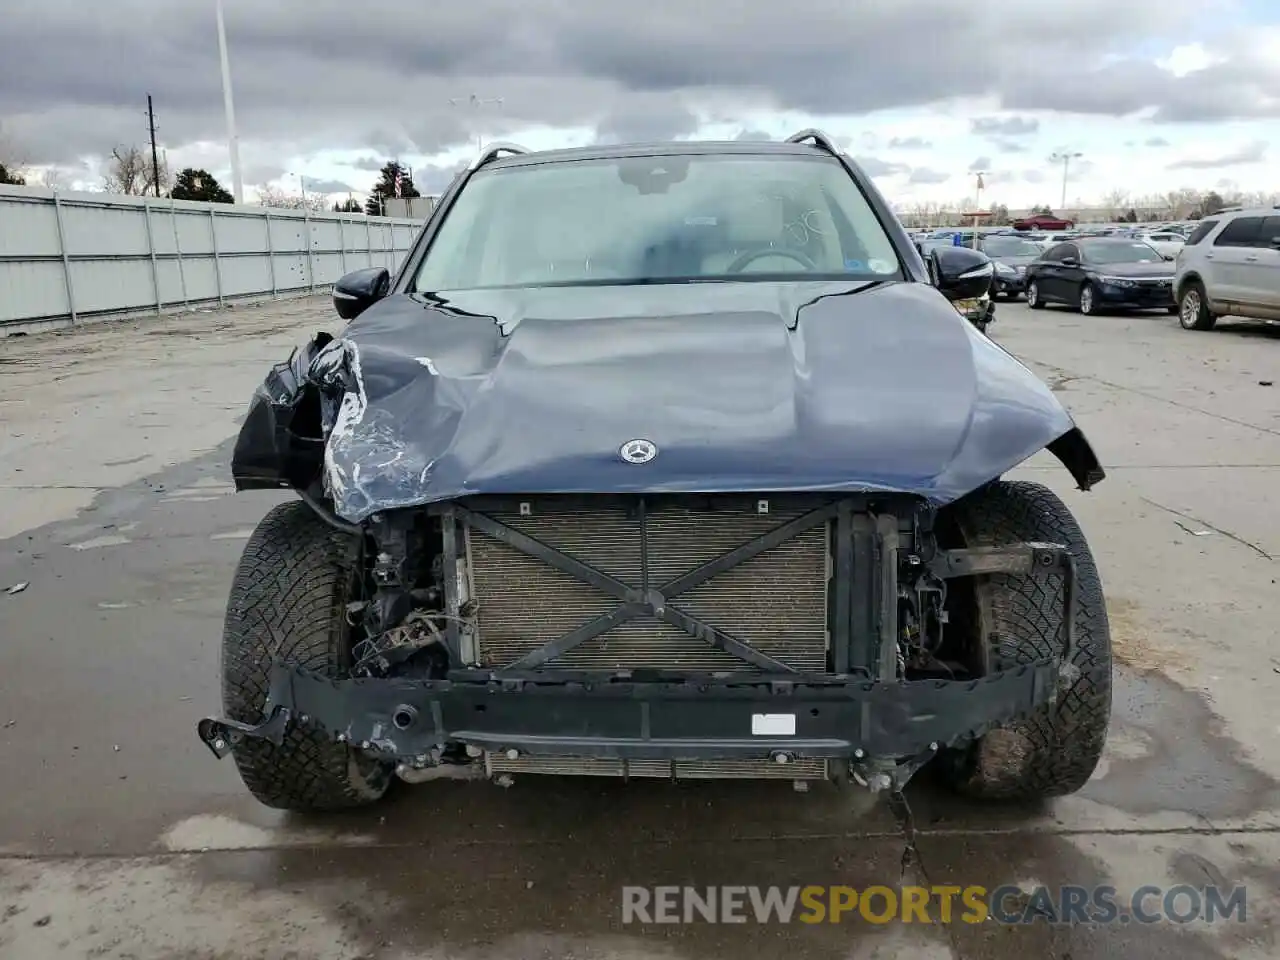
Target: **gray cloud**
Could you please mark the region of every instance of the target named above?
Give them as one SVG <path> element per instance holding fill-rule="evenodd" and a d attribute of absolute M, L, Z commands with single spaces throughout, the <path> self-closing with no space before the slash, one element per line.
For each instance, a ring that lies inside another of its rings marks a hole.
<path fill-rule="evenodd" d="M 355 192 L 355 188 L 345 182 L 331 179 L 313 180 L 306 178 L 305 183 L 307 192 L 313 194 L 326 194 L 351 193 Z"/>
<path fill-rule="evenodd" d="M 992 138 L 992 142 L 1001 153 L 1008 154 L 1027 153 L 1029 148 L 1015 141 L 996 138 Z"/>
<path fill-rule="evenodd" d="M 929 185 L 940 184 L 950 179 L 950 174 L 928 168 L 921 167 L 912 169 L 908 179 L 908 184 Z"/>
<path fill-rule="evenodd" d="M 1037 119 L 1018 116 L 1014 116 L 1006 118 L 990 117 L 977 118 L 971 121 L 970 126 L 972 133 L 979 136 L 996 137 L 1009 137 L 1028 136 L 1039 131 L 1041 122 Z"/>
<path fill-rule="evenodd" d="M 856 163 L 865 171 L 867 175 L 875 178 L 896 176 L 908 172 L 911 168 L 904 164 L 884 161 L 872 156 L 860 156 L 854 158 Z"/>
<path fill-rule="evenodd" d="M 1164 138 L 1159 136 L 1147 139 L 1143 145 L 1149 148 L 1160 148 L 1170 146 L 1170 142 Z"/>
<path fill-rule="evenodd" d="M 1241 147 L 1226 154 L 1208 158 L 1186 158 L 1169 163 L 1167 168 L 1171 170 L 1185 169 L 1190 170 L 1203 170 L 1223 167 L 1244 165 L 1262 162 L 1266 159 L 1267 142 L 1257 141 Z"/>
<path fill-rule="evenodd" d="M 638 8 L 609 4 L 531 4 L 524 0 L 470 0 L 465 4 L 397 9 L 394 23 L 361 14 L 354 0 L 224 0 L 243 152 L 263 162 L 333 149 L 374 151 L 379 156 L 427 155 L 533 125 L 586 127 L 606 136 L 682 136 L 692 132 L 685 110 L 735 118 L 760 110 L 790 110 L 834 116 L 921 105 L 955 97 L 993 95 L 1009 110 L 1061 109 L 1120 115 L 1149 106 L 1162 121 L 1261 116 L 1280 112 L 1274 93 L 1277 68 L 1245 39 L 1222 38 L 1242 51 L 1234 62 L 1176 81 L 1145 63 L 1103 60 L 1111 51 L 1158 34 L 1180 41 L 1212 0 L 1079 0 L 1069 5 L 958 5 L 949 0 L 874 5 L 825 0 L 794 4 L 708 2 L 690 16 L 683 1 L 653 0 Z M 31 162 L 68 162 L 107 152 L 114 143 L 143 143 L 145 92 L 155 94 L 161 138 L 170 150 L 226 140 L 211 3 L 123 0 L 96 5 L 70 0 L 9 0 L 0 34 L 0 116 Z M 451 107 L 448 100 L 472 95 L 504 98 L 501 107 Z M 931 51 L 909 70 L 901 70 L 900 51 L 906 47 Z M 1100 17 L 1107 23 L 1107 45 L 1096 44 Z"/>
<path fill-rule="evenodd" d="M 932 142 L 916 136 L 902 138 L 898 137 L 891 138 L 888 143 L 888 147 L 892 149 L 904 149 L 908 150 L 921 149 L 927 149 L 932 146 Z"/>
<path fill-rule="evenodd" d="M 1037 170 L 1025 170 L 1022 174 L 1023 181 L 1034 184 L 1039 184 L 1044 182 L 1046 178 L 1044 172 Z"/>
<path fill-rule="evenodd" d="M 441 195 L 456 176 L 468 166 L 469 160 L 463 160 L 451 165 L 428 164 L 421 167 L 415 167 L 412 172 L 415 186 L 422 195 Z"/>
<path fill-rule="evenodd" d="M 734 139 L 738 141 L 770 141 L 774 139 L 769 133 L 756 129 L 743 129 L 738 133 Z"/>
<path fill-rule="evenodd" d="M 243 167 L 243 178 L 246 183 L 252 185 L 262 185 L 276 180 L 284 175 L 287 171 L 283 167 L 273 164 L 254 164 Z"/>
<path fill-rule="evenodd" d="M 975 173 L 987 170 L 992 166 L 992 161 L 990 157 L 985 155 L 977 158 L 969 165 L 969 173 Z"/>
<path fill-rule="evenodd" d="M 699 126 L 699 119 L 687 106 L 662 97 L 655 96 L 635 99 L 624 108 L 614 111 L 601 120 L 596 127 L 596 141 L 603 143 L 642 141 L 666 141 L 688 136 L 696 132 Z"/>

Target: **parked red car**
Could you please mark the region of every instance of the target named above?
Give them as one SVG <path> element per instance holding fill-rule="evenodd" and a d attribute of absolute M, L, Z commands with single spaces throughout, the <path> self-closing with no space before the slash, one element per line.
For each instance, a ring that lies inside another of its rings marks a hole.
<path fill-rule="evenodd" d="M 1070 229 L 1074 227 L 1074 221 L 1063 219 L 1048 215 L 1038 215 L 1015 221 L 1011 225 L 1014 230 L 1026 231 L 1039 230 L 1053 231 Z"/>

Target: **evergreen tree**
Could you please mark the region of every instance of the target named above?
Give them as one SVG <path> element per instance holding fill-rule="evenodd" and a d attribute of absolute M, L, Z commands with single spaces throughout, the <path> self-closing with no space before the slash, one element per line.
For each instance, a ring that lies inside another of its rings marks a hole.
<path fill-rule="evenodd" d="M 173 199 L 231 204 L 235 201 L 232 194 L 220 185 L 214 177 L 203 169 L 186 168 L 179 173 L 170 195 Z"/>
<path fill-rule="evenodd" d="M 383 200 L 390 198 L 411 198 L 422 196 L 413 184 L 411 171 L 396 161 L 390 161 L 381 169 L 379 181 L 374 187 L 366 204 L 365 212 L 370 215 L 381 215 L 383 211 Z M 399 179 L 399 190 L 395 187 Z"/>

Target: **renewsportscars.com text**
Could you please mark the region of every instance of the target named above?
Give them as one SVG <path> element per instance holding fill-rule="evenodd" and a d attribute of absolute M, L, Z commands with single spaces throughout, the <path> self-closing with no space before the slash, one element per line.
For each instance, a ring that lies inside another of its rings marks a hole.
<path fill-rule="evenodd" d="M 722 886 L 718 887 L 632 886 L 622 888 L 622 920 L 624 924 L 739 923 L 835 923 L 859 920 L 874 924 L 956 922 L 976 924 L 991 921 L 1006 924 L 1126 924 L 1244 922 L 1246 918 L 1246 890 L 1242 887 L 1144 886 L 1124 896 L 1111 886 L 1063 886 L 1058 888 L 1003 886 L 992 889 L 982 886 L 871 886 L 864 888 L 813 885 L 801 887 Z"/>

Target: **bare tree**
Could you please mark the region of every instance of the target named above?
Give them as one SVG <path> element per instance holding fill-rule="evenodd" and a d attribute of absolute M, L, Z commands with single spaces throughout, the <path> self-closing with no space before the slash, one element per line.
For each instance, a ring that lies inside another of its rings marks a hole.
<path fill-rule="evenodd" d="M 41 174 L 39 179 L 40 185 L 46 189 L 58 191 L 65 189 L 65 184 L 63 171 L 56 167 L 51 166 L 45 169 Z"/>
<path fill-rule="evenodd" d="M 150 194 L 158 196 L 168 192 L 170 179 L 166 161 L 160 164 L 160 183 L 157 191 L 151 158 L 136 146 L 116 146 L 112 151 L 107 171 L 103 179 L 106 192 L 135 196 Z"/>
<path fill-rule="evenodd" d="M 1172 218 L 1184 218 L 1194 211 L 1198 211 L 1202 206 L 1204 197 L 1201 191 L 1188 187 L 1184 187 L 1179 189 L 1167 192 L 1163 197 L 1165 206 L 1164 216 Z"/>
<path fill-rule="evenodd" d="M 328 209 L 326 197 L 319 195 L 307 195 L 304 200 L 302 195 L 289 193 L 279 188 L 268 185 L 263 185 L 256 188 L 260 206 L 277 209 L 308 210 L 315 212 L 322 212 Z"/>
<path fill-rule="evenodd" d="M 1129 192 L 1123 189 L 1116 189 L 1109 192 L 1103 199 L 1103 205 L 1112 219 L 1116 220 L 1130 209 L 1132 203 Z"/>

